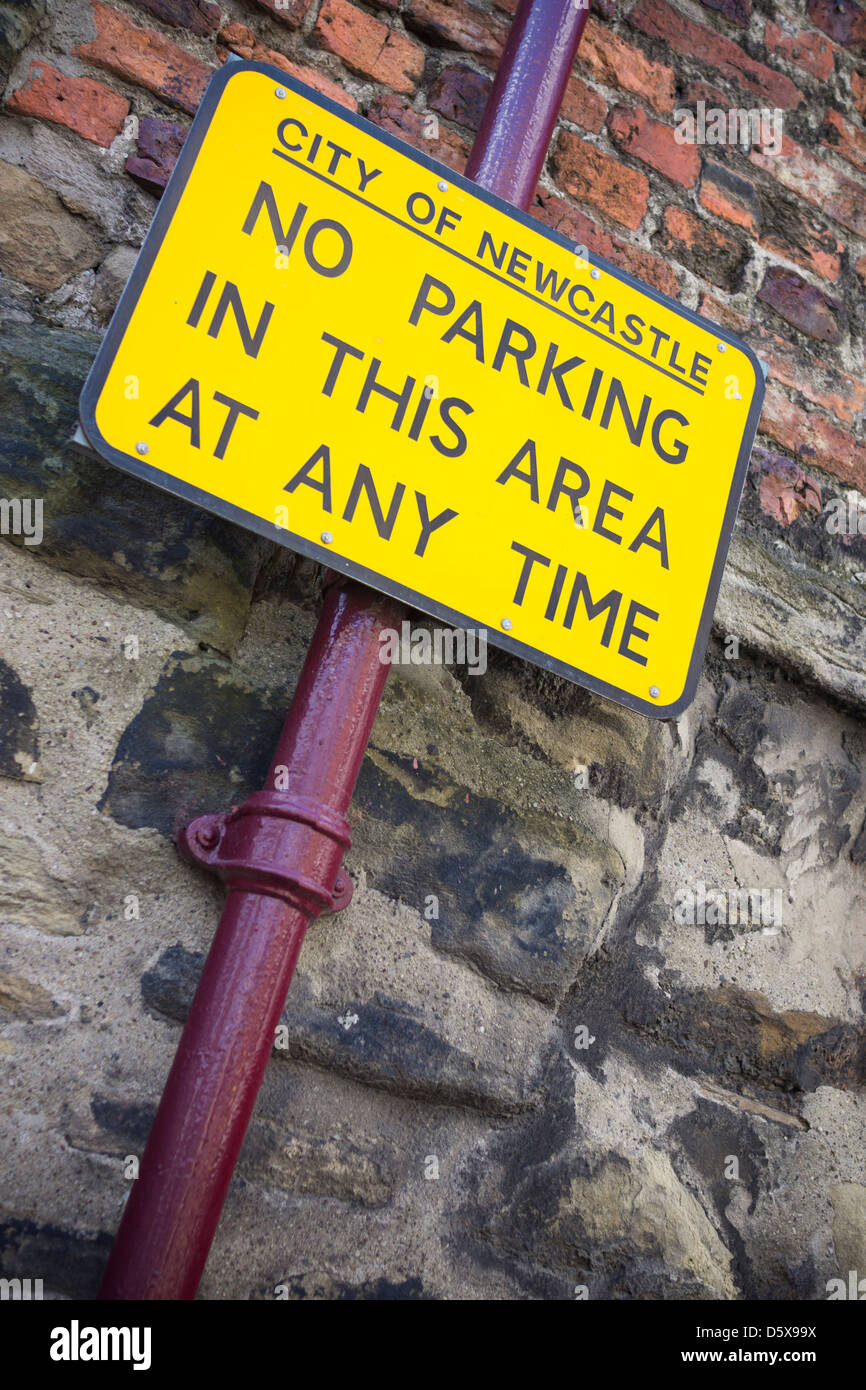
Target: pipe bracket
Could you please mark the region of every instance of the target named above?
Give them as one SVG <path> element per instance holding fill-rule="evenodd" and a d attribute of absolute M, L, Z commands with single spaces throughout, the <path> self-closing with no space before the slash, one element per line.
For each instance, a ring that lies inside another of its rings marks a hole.
<path fill-rule="evenodd" d="M 342 866 L 342 858 L 351 841 L 347 820 L 324 803 L 274 792 L 258 792 L 226 813 L 199 816 L 179 831 L 178 846 L 182 856 L 219 876 L 229 887 L 276 896 L 314 916 L 337 912 L 350 905 L 354 883 Z"/>

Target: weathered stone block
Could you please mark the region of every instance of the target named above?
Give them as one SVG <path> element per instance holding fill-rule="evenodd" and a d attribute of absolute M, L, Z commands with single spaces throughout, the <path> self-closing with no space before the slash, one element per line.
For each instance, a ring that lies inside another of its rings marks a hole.
<path fill-rule="evenodd" d="M 115 593 L 187 624 L 200 639 L 222 650 L 231 648 L 243 631 L 258 570 L 272 545 L 124 473 L 94 457 L 83 457 L 68 444 L 77 423 L 78 398 L 99 341 L 95 334 L 53 329 L 37 324 L 8 326 L 0 336 L 0 494 L 43 499 L 44 541 L 30 552 L 68 572 L 111 585 Z"/>
<path fill-rule="evenodd" d="M 45 13 L 45 0 L 8 0 L 0 5 L 0 91 L 5 86 L 12 68 L 18 55 L 26 46 Z"/>
<path fill-rule="evenodd" d="M 240 801 L 247 792 L 261 788 L 285 713 L 285 702 L 257 688 L 223 661 L 179 653 L 171 660 L 154 690 L 120 740 L 100 807 L 121 823 L 133 827 L 152 826 L 170 835 L 197 815 L 229 809 L 228 800 Z"/>
<path fill-rule="evenodd" d="M 39 780 L 38 718 L 30 690 L 25 686 L 11 666 L 0 658 L 0 775 L 18 780 Z"/>
<path fill-rule="evenodd" d="M 102 250 L 89 225 L 68 212 L 54 192 L 21 168 L 0 161 L 0 204 L 3 208 L 3 219 L 0 225 L 0 272 L 41 291 L 53 291 L 80 271 L 97 264 Z"/>
<path fill-rule="evenodd" d="M 533 1096 L 526 1079 L 485 1063 L 449 1044 L 441 1035 L 412 1016 L 411 1005 L 403 1008 L 373 1000 L 351 1006 L 357 1022 L 347 1029 L 335 1014 L 310 1002 L 301 975 L 296 977 L 281 1021 L 287 1030 L 286 1046 L 275 1052 L 276 1058 L 289 1057 L 347 1076 L 367 1086 L 436 1103 L 466 1106 L 484 1113 L 506 1115 L 530 1108 Z M 181 1022 L 186 1019 L 205 958 L 176 945 L 166 950 L 140 980 L 143 1003 L 160 1013 Z"/>

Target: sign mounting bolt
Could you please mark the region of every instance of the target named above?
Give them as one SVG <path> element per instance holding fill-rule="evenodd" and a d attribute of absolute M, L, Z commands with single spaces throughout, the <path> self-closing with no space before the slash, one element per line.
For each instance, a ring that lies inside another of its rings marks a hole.
<path fill-rule="evenodd" d="M 440 180 L 437 186 L 439 191 L 444 192 L 448 191 L 449 187 L 448 183 L 444 180 Z"/>
<path fill-rule="evenodd" d="M 320 538 L 324 544 L 329 545 L 333 543 L 333 534 L 327 531 L 323 531 Z"/>
<path fill-rule="evenodd" d="M 511 630 L 512 626 L 512 620 L 506 617 L 502 619 L 500 625 L 503 630 L 507 631 Z"/>
<path fill-rule="evenodd" d="M 650 687 L 649 692 L 651 698 L 656 699 L 660 696 L 660 689 L 654 685 Z"/>
<path fill-rule="evenodd" d="M 278 99 L 285 99 L 287 96 L 287 92 L 285 88 L 279 86 L 275 88 L 275 94 Z"/>
<path fill-rule="evenodd" d="M 141 457 L 149 453 L 149 446 L 147 442 L 143 441 L 136 442 L 136 451 Z"/>
<path fill-rule="evenodd" d="M 717 348 L 719 352 L 724 353 L 726 350 L 726 344 L 721 341 L 717 343 Z"/>
<path fill-rule="evenodd" d="M 596 280 L 600 278 L 601 273 L 599 269 L 595 267 L 593 267 L 590 272 L 591 278 Z"/>

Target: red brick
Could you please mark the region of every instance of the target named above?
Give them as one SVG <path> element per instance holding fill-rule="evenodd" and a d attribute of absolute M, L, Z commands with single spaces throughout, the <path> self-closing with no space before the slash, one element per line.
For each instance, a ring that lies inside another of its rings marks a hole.
<path fill-rule="evenodd" d="M 311 7 L 313 0 L 286 0 L 283 4 L 277 5 L 276 0 L 243 0 L 248 9 L 266 12 L 281 23 L 294 30 L 299 27 Z"/>
<path fill-rule="evenodd" d="M 744 90 L 755 94 L 764 106 L 788 109 L 798 107 L 803 99 L 802 94 L 787 76 L 751 58 L 733 41 L 713 30 L 695 23 L 662 0 L 639 0 L 630 13 L 630 23 L 645 35 L 664 39 L 675 52 L 709 66 L 730 79 Z"/>
<path fill-rule="evenodd" d="M 805 371 L 802 356 L 797 357 L 793 344 L 775 335 L 772 340 L 772 346 L 765 344 L 762 349 L 773 377 L 788 387 L 798 390 L 808 399 L 847 424 L 855 424 L 866 407 L 866 388 L 864 384 L 826 364 L 807 363 Z"/>
<path fill-rule="evenodd" d="M 787 449 L 806 464 L 817 467 L 861 491 L 866 491 L 866 449 L 854 436 L 818 412 L 807 412 L 788 399 L 777 387 L 768 383 L 759 432 Z"/>
<path fill-rule="evenodd" d="M 443 69 L 430 91 L 429 107 L 456 123 L 474 129 L 478 129 L 492 86 L 491 79 L 464 65 L 456 65 Z"/>
<path fill-rule="evenodd" d="M 866 75 L 861 75 L 855 69 L 851 74 L 851 83 L 853 96 L 856 109 L 861 118 L 866 120 Z"/>
<path fill-rule="evenodd" d="M 414 91 L 423 70 L 425 55 L 423 49 L 400 32 L 344 0 L 323 0 L 315 28 L 315 34 L 322 46 L 342 59 L 350 69 L 403 93 Z"/>
<path fill-rule="evenodd" d="M 749 253 L 747 247 L 692 213 L 677 207 L 669 206 L 665 209 L 663 226 L 653 240 L 664 255 L 672 255 L 682 264 L 709 282 L 729 290 L 737 284 Z"/>
<path fill-rule="evenodd" d="M 590 252 L 603 256 L 637 278 L 653 286 L 660 291 L 674 297 L 678 294 L 677 278 L 670 266 L 652 253 L 602 231 L 584 215 L 563 200 L 539 189 L 533 211 L 541 220 L 573 241 L 575 245 L 585 246 Z"/>
<path fill-rule="evenodd" d="M 700 191 L 700 203 L 710 212 L 748 231 L 753 235 L 757 234 L 759 223 L 759 211 L 756 190 L 750 182 L 734 174 L 725 166 L 706 161 Z"/>
<path fill-rule="evenodd" d="M 221 11 L 218 5 L 212 3 L 208 0 L 136 0 L 137 4 L 168 25 L 183 28 L 200 37 L 207 36 L 218 28 L 221 18 Z"/>
<path fill-rule="evenodd" d="M 776 156 L 767 155 L 761 150 L 753 150 L 749 157 L 752 163 L 773 175 L 779 183 L 803 197 L 833 219 L 861 236 L 866 236 L 866 198 L 863 187 L 835 170 L 827 162 L 811 154 L 788 137 L 784 135 L 780 154 Z"/>
<path fill-rule="evenodd" d="M 748 26 L 752 11 L 751 0 L 700 0 L 706 7 L 720 13 L 731 22 L 742 27 Z"/>
<path fill-rule="evenodd" d="M 576 200 L 587 203 L 634 231 L 639 226 L 647 207 L 649 184 L 645 175 L 623 165 L 614 157 L 603 152 L 568 131 L 562 131 L 554 152 L 553 163 L 556 181 Z"/>
<path fill-rule="evenodd" d="M 695 107 L 699 101 L 704 101 L 706 109 L 714 108 L 721 109 L 727 108 L 729 104 L 729 99 L 724 93 L 704 82 L 699 81 L 690 83 L 685 92 L 682 102 L 678 103 L 677 109 Z"/>
<path fill-rule="evenodd" d="M 828 364 L 805 360 L 803 354 L 789 341 L 762 328 L 759 333 L 751 332 L 748 340 L 768 363 L 771 376 L 784 385 L 799 391 L 809 400 L 847 424 L 855 424 L 866 407 L 866 384 L 851 377 Z"/>
<path fill-rule="evenodd" d="M 854 424 L 866 408 L 866 384 L 850 376 L 823 360 L 819 362 L 806 355 L 803 349 L 758 323 L 751 323 L 742 315 L 708 295 L 704 295 L 699 306 L 700 313 L 743 337 L 769 366 L 770 379 L 799 391 L 809 400 L 847 424 Z"/>
<path fill-rule="evenodd" d="M 704 292 L 699 302 L 698 312 L 712 321 L 729 329 L 740 336 L 746 338 L 751 327 L 750 320 L 732 306 L 717 299 L 713 295 Z"/>
<path fill-rule="evenodd" d="M 139 121 L 136 154 L 127 158 L 125 167 L 128 174 L 158 198 L 164 189 L 175 165 L 187 133 L 186 129 L 176 124 L 144 115 Z"/>
<path fill-rule="evenodd" d="M 757 297 L 793 326 L 819 341 L 836 344 L 841 341 L 847 328 L 847 315 L 843 305 L 803 279 L 793 271 L 777 266 L 770 266 L 766 271 L 763 283 Z"/>
<path fill-rule="evenodd" d="M 805 511 L 813 511 L 820 514 L 822 509 L 822 493 L 820 483 L 814 478 L 805 473 L 796 463 L 773 452 L 756 447 L 752 452 L 749 471 L 758 481 L 759 501 L 762 511 L 783 526 L 789 526 Z"/>
<path fill-rule="evenodd" d="M 147 89 L 170 104 L 192 114 L 197 108 L 213 70 L 159 33 L 133 25 L 124 15 L 97 0 L 91 0 L 93 16 L 97 31 L 95 40 L 76 47 L 76 55 Z"/>
<path fill-rule="evenodd" d="M 88 78 L 67 76 L 45 62 L 33 60 L 23 86 L 9 96 L 5 108 L 12 113 L 44 119 L 62 125 L 97 145 L 108 147 L 119 132 L 130 109 L 127 101 L 102 83 Z"/>
<path fill-rule="evenodd" d="M 822 143 L 833 149 L 854 167 L 862 172 L 866 172 L 866 131 L 855 126 L 838 112 L 832 109 L 826 109 L 824 119 L 824 126 L 822 130 Z"/>
<path fill-rule="evenodd" d="M 264 46 L 250 29 L 240 23 L 232 22 L 224 27 L 217 37 L 218 47 L 223 47 L 245 60 L 263 62 L 279 67 L 295 78 L 351 110 L 357 110 L 357 100 L 339 84 L 314 69 L 294 62 L 281 53 Z M 228 58 L 228 53 L 224 53 L 223 62 Z"/>
<path fill-rule="evenodd" d="M 797 30 L 794 34 L 790 34 L 768 18 L 765 25 L 765 43 L 770 53 L 787 59 L 825 83 L 834 74 L 834 62 L 832 45 L 821 35 L 811 30 Z"/>
<path fill-rule="evenodd" d="M 733 172 L 730 167 L 705 160 L 699 201 L 709 212 L 745 229 L 766 249 L 830 281 L 838 279 L 844 245 L 810 208 L 776 193 L 762 196 L 750 181 Z"/>
<path fill-rule="evenodd" d="M 501 20 L 460 0 L 409 0 L 404 16 L 407 26 L 418 32 L 426 39 L 435 44 L 455 46 L 482 59 L 498 60 L 504 47 L 509 26 Z"/>
<path fill-rule="evenodd" d="M 631 108 L 620 105 L 613 109 L 608 118 L 608 129 L 618 145 L 630 155 L 649 165 L 682 187 L 692 187 L 696 181 L 702 165 L 696 146 L 678 142 L 673 128 L 649 116 L 641 108 Z"/>
<path fill-rule="evenodd" d="M 671 67 L 648 59 L 642 51 L 615 34 L 590 14 L 578 52 L 578 67 L 583 67 L 594 77 L 608 86 L 640 96 L 658 111 L 664 113 L 671 111 L 674 103 L 674 73 Z"/>
<path fill-rule="evenodd" d="M 369 119 L 381 128 L 395 135 L 459 172 L 463 172 L 470 147 L 454 132 L 440 124 L 437 138 L 432 139 L 425 136 L 425 118 L 423 114 L 414 110 L 410 102 L 401 97 L 389 94 L 377 97 L 371 105 L 367 114 Z"/>
<path fill-rule="evenodd" d="M 843 243 L 827 228 L 808 206 L 802 206 L 785 199 L 768 200 L 770 223 L 757 237 L 761 247 L 833 282 L 839 277 L 844 249 Z"/>
<path fill-rule="evenodd" d="M 851 0 L 808 0 L 807 13 L 814 24 L 842 47 L 855 52 L 866 53 L 866 12 Z"/>
<path fill-rule="evenodd" d="M 576 76 L 572 75 L 568 82 L 561 107 L 561 115 L 566 119 L 593 133 L 599 133 L 603 127 L 608 105 L 603 97 Z"/>

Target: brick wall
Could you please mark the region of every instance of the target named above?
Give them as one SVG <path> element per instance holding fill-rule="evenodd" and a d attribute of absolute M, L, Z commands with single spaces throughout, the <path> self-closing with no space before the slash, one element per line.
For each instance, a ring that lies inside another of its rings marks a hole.
<path fill-rule="evenodd" d="M 753 8 L 750 0 L 675 6 L 660 0 L 617 6 L 606 0 L 591 14 L 536 201 L 535 214 L 571 237 L 746 337 L 770 368 L 770 385 L 761 430 L 767 447 L 850 486 L 866 489 L 866 467 L 861 430 L 866 402 L 863 363 L 866 227 L 863 191 L 866 168 L 866 18 L 851 0 Z M 463 167 L 504 41 L 513 4 L 471 4 L 466 0 L 393 0 L 364 8 L 347 0 L 231 3 L 221 7 L 206 0 L 150 0 L 114 5 L 65 5 L 63 19 L 40 18 L 23 53 L 15 58 L 4 101 L 8 121 L 59 125 L 102 150 L 126 145 L 125 174 L 153 194 L 164 186 L 210 74 L 233 54 L 273 63 L 457 169 Z M 704 108 L 776 111 L 784 132 L 781 150 L 677 142 L 675 113 Z M 14 247 L 0 252 L 11 274 L 18 268 Z M 71 161 L 86 160 L 75 142 L 65 147 Z M 35 195 L 26 184 L 15 193 L 19 201 Z M 29 280 L 42 289 L 38 270 Z"/>

